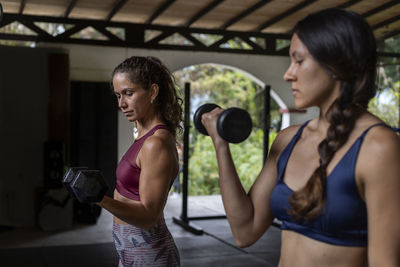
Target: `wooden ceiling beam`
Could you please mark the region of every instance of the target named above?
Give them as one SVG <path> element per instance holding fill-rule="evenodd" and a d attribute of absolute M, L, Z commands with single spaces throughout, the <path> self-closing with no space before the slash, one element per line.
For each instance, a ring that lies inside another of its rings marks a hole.
<path fill-rule="evenodd" d="M 75 6 L 77 2 L 77 0 L 71 0 L 71 1 L 68 6 L 64 14 L 64 17 L 67 18 L 71 12 L 72 10 Z"/>
<path fill-rule="evenodd" d="M 371 16 L 382 11 L 391 7 L 395 5 L 400 4 L 400 0 L 394 0 L 389 2 L 388 2 L 377 7 L 362 14 L 363 17 L 365 18 L 369 16 Z"/>
<path fill-rule="evenodd" d="M 351 0 L 338 6 L 336 6 L 336 8 L 340 8 L 345 9 L 361 1 L 362 0 Z"/>
<path fill-rule="evenodd" d="M 197 20 L 209 12 L 225 0 L 214 0 L 204 8 L 201 10 L 186 22 L 184 26 L 187 27 L 188 27 L 192 24 Z"/>
<path fill-rule="evenodd" d="M 19 13 L 19 14 L 23 14 L 24 9 L 26 4 L 26 0 L 22 0 L 20 4 Z"/>
<path fill-rule="evenodd" d="M 400 19 L 400 15 L 393 17 L 383 21 L 377 24 L 372 26 L 372 29 L 375 30 L 377 29 L 388 25 L 399 20 Z"/>
<path fill-rule="evenodd" d="M 266 28 L 287 17 L 293 14 L 299 10 L 317 1 L 318 0 L 306 0 L 291 8 L 279 15 L 263 23 L 254 30 L 257 31 L 261 31 Z"/>
<path fill-rule="evenodd" d="M 387 33 L 379 38 L 379 40 L 384 40 L 386 39 L 394 36 L 400 34 L 400 30 L 395 30 L 393 31 L 392 31 L 388 33 Z"/>
<path fill-rule="evenodd" d="M 261 0 L 255 4 L 242 12 L 236 16 L 227 21 L 220 29 L 224 30 L 238 21 L 242 19 L 255 11 L 268 3 L 272 1 L 273 0 Z"/>
<path fill-rule="evenodd" d="M 146 24 L 150 24 L 161 14 L 172 4 L 177 0 L 166 0 L 151 16 L 146 22 Z"/>
<path fill-rule="evenodd" d="M 110 21 L 113 16 L 125 5 L 128 0 L 116 0 L 116 1 L 112 9 L 108 15 L 107 14 L 106 20 L 109 21 Z"/>

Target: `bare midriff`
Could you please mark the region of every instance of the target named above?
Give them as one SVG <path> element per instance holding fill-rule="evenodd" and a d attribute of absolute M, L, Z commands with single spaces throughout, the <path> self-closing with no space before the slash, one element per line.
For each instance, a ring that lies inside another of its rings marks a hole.
<path fill-rule="evenodd" d="M 126 203 L 131 203 L 135 201 L 123 196 L 116 190 L 114 190 L 114 198 L 115 200 L 120 201 Z M 114 223 L 117 224 L 128 225 L 126 224 L 129 224 L 124 221 L 115 216 L 114 217 Z"/>
<path fill-rule="evenodd" d="M 353 247 L 332 245 L 315 240 L 295 232 L 286 230 L 282 230 L 282 240 L 280 262 L 278 267 L 318 267 L 322 266 L 327 267 L 363 267 L 367 266 L 367 247 Z"/>

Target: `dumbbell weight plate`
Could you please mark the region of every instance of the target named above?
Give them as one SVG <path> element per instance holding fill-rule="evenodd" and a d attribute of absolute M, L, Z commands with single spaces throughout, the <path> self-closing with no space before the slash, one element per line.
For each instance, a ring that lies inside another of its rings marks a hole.
<path fill-rule="evenodd" d="M 98 170 L 80 170 L 77 175 L 71 186 L 73 191 L 75 192 L 75 195 L 80 202 L 86 203 L 99 202 L 107 191 L 108 187 L 100 171 Z"/>
<path fill-rule="evenodd" d="M 219 107 L 218 105 L 210 103 L 206 103 L 206 104 L 201 105 L 196 111 L 193 117 L 194 124 L 196 129 L 201 133 L 205 135 L 208 135 L 208 133 L 201 121 L 201 118 L 203 114 L 209 112 L 218 107 Z"/>
<path fill-rule="evenodd" d="M 71 185 L 72 185 L 73 181 L 78 173 L 78 172 L 82 170 L 86 170 L 88 168 L 86 167 L 71 167 L 71 169 L 70 167 L 65 175 L 64 174 L 63 183 L 64 185 L 69 192 L 70 193 L 73 195 L 74 195 Z"/>
<path fill-rule="evenodd" d="M 242 109 L 237 108 L 229 108 L 224 111 L 219 117 L 217 121 L 217 130 L 219 134 L 222 138 L 228 142 L 233 143 L 239 143 L 243 141 L 250 135 L 252 127 L 252 121 L 249 113 Z"/>

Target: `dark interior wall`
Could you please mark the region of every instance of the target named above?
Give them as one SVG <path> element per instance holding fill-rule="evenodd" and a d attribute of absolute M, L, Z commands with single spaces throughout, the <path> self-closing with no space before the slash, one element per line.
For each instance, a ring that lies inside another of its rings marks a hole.
<path fill-rule="evenodd" d="M 1 131 L 0 140 L 0 224 L 19 226 L 29 226 L 35 224 L 35 189 L 43 185 L 43 145 L 47 138 L 48 105 L 49 91 L 48 66 L 48 50 L 17 47 L 0 47 L 0 127 Z"/>
<path fill-rule="evenodd" d="M 65 51 L 56 49 L 13 47 L 0 46 L 0 225 L 18 226 L 33 226 L 37 224 L 40 201 L 39 194 L 49 189 L 46 179 L 48 175 L 45 144 L 54 139 L 61 140 L 64 147 L 64 163 L 67 167 L 82 165 L 102 170 L 110 188 L 107 195 L 111 195 L 115 185 L 115 170 L 117 162 L 117 109 L 116 102 L 108 83 L 70 82 L 68 76 L 68 55 Z M 55 184 L 50 182 L 50 189 Z"/>
<path fill-rule="evenodd" d="M 70 166 L 86 166 L 91 169 L 96 169 L 101 170 L 109 186 L 109 190 L 106 195 L 111 196 L 115 187 L 115 174 L 117 163 L 117 147 L 118 111 L 117 102 L 110 89 L 109 83 L 93 82 L 72 82 L 70 96 L 71 110 L 70 127 Z"/>

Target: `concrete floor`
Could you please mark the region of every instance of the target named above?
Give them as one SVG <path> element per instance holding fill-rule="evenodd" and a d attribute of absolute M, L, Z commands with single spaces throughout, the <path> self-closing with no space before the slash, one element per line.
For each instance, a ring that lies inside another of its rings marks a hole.
<path fill-rule="evenodd" d="M 118 257 L 115 251 L 111 233 L 112 221 L 112 215 L 103 209 L 96 225 L 75 225 L 71 230 L 51 232 L 46 232 L 36 229 L 17 229 L 0 232 L 0 267 L 36 266 L 41 267 L 78 267 L 82 266 L 111 267 L 117 266 Z M 242 249 L 235 246 L 227 220 L 223 219 L 190 220 L 190 223 L 203 230 L 203 235 L 196 235 L 187 231 L 172 221 L 173 216 L 180 217 L 182 209 L 182 198 L 178 195 L 171 195 L 168 200 L 165 211 L 165 219 L 178 247 L 181 258 L 181 266 L 194 267 L 206 266 L 210 267 L 217 266 L 242 267 L 277 266 L 279 260 L 280 242 L 280 230 L 275 227 L 271 227 L 258 242 L 250 247 Z M 224 214 L 221 198 L 218 194 L 214 196 L 207 196 L 189 197 L 188 204 L 188 218 L 201 216 L 206 217 Z"/>

